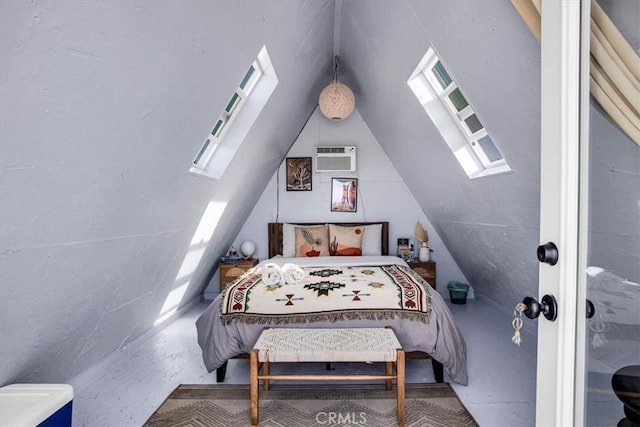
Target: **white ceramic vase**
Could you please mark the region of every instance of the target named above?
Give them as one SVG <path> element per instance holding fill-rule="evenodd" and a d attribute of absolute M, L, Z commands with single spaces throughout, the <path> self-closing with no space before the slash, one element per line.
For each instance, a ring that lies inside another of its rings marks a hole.
<path fill-rule="evenodd" d="M 419 251 L 418 258 L 421 262 L 425 262 L 430 261 L 430 249 L 426 242 L 422 242 L 420 246 Z"/>

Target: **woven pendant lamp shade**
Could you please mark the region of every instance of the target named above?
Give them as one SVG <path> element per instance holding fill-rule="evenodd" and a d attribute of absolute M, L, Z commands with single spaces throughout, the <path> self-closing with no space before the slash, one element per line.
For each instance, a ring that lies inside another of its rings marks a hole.
<path fill-rule="evenodd" d="M 332 120 L 341 120 L 346 118 L 353 112 L 355 105 L 355 98 L 353 93 L 349 87 L 339 82 L 333 82 L 324 88 L 321 93 L 319 99 L 319 107 L 324 116 Z"/>

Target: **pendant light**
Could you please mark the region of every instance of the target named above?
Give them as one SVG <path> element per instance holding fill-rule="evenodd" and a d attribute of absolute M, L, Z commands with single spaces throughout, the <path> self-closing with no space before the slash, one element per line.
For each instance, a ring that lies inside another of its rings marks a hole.
<path fill-rule="evenodd" d="M 331 120 L 337 121 L 345 119 L 352 113 L 355 106 L 355 98 L 353 93 L 349 87 L 343 84 L 338 82 L 338 65 L 339 61 L 338 56 L 334 56 L 334 68 L 331 83 L 323 89 L 319 97 L 319 106 L 321 111 L 324 116 Z"/>

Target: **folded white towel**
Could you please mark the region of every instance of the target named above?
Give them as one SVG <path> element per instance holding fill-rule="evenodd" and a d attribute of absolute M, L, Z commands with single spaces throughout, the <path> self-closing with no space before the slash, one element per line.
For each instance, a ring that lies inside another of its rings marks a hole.
<path fill-rule="evenodd" d="M 298 284 L 302 282 L 305 276 L 303 269 L 296 265 L 291 263 L 287 263 L 282 266 L 282 270 L 284 278 L 286 284 Z"/>
<path fill-rule="evenodd" d="M 278 265 L 274 263 L 268 263 L 262 266 L 262 280 L 266 285 L 270 286 L 282 283 L 284 285 L 284 277 L 282 269 Z"/>

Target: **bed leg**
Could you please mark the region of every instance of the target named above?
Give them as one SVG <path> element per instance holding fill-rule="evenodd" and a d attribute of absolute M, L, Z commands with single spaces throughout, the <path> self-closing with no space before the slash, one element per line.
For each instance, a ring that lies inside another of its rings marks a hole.
<path fill-rule="evenodd" d="M 226 372 L 228 361 L 225 361 L 220 367 L 216 369 L 216 382 L 221 383 L 219 382 L 224 382 L 225 376 L 226 376 Z"/>
<path fill-rule="evenodd" d="M 439 362 L 432 358 L 432 366 L 434 374 L 435 380 L 438 383 L 442 383 L 444 382 L 443 373 L 443 367 L 442 363 Z"/>

